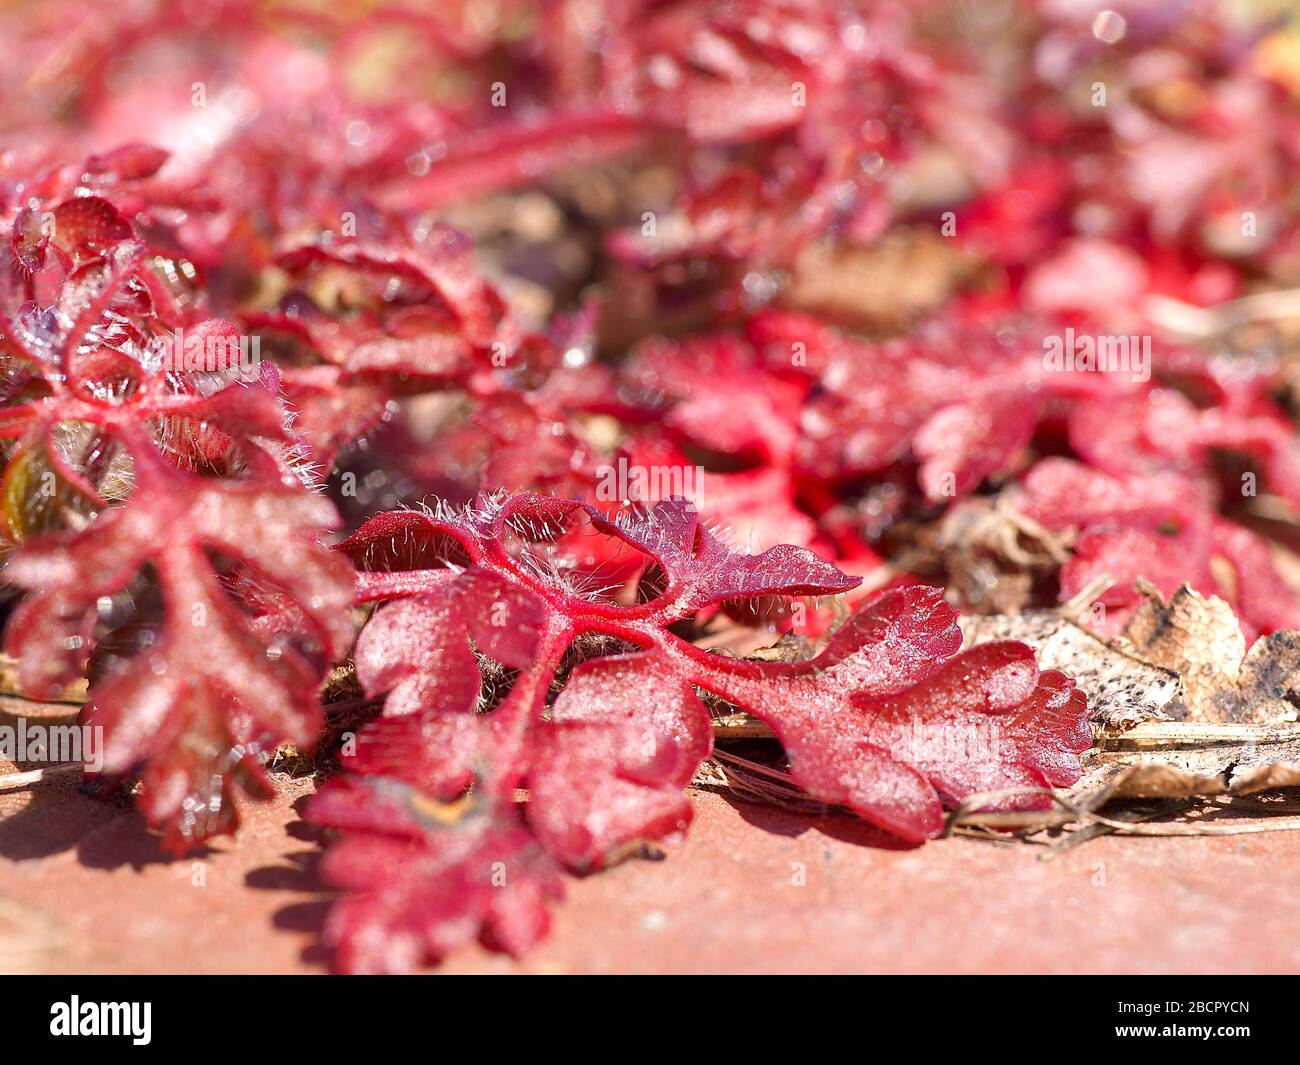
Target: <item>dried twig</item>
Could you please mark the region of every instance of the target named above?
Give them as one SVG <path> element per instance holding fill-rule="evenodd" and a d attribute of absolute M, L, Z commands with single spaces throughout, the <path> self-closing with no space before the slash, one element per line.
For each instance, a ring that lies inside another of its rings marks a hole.
<path fill-rule="evenodd" d="M 55 765 L 37 770 L 0 775 L 0 791 L 14 790 L 73 773 L 81 771 L 83 767 L 80 762 Z"/>
<path fill-rule="evenodd" d="M 1278 744 L 1300 740 L 1300 724 L 1255 725 L 1250 724 L 1192 722 L 1149 720 L 1122 731 L 1100 730 L 1098 739 L 1103 750 L 1135 750 L 1193 748 L 1203 748 L 1223 744 L 1254 744 L 1259 745 Z"/>
<path fill-rule="evenodd" d="M 1049 846 L 1045 852 L 1039 856 L 1039 861 L 1050 861 L 1067 851 L 1098 837 L 1114 833 L 1116 829 L 1097 821 L 1069 834 L 1063 839 Z M 1184 809 L 1190 804 L 1190 800 L 1168 800 L 1127 810 L 1117 815 L 1118 820 L 1134 823 L 1146 821 Z"/>
<path fill-rule="evenodd" d="M 1077 822 L 1107 826 L 1117 834 L 1148 836 L 1182 836 L 1231 835 L 1300 829 L 1300 817 L 1280 817 L 1240 824 L 1205 824 L 1183 823 L 1152 825 L 1106 817 L 1085 806 L 1067 793 L 1045 788 L 1027 787 L 980 793 L 966 797 L 950 814 L 944 834 L 950 834 L 954 827 L 965 824 L 976 824 L 989 827 L 1031 827 L 1036 817 L 1042 829 Z M 1046 795 L 1061 809 L 1037 812 L 979 812 L 980 807 L 1011 798 Z"/>
<path fill-rule="evenodd" d="M 1147 304 L 1147 312 L 1154 323 L 1182 337 L 1206 340 L 1221 336 L 1249 323 L 1300 317 L 1300 289 L 1287 289 L 1255 294 L 1220 304 L 1210 308 L 1203 308 L 1169 297 L 1152 297 Z"/>

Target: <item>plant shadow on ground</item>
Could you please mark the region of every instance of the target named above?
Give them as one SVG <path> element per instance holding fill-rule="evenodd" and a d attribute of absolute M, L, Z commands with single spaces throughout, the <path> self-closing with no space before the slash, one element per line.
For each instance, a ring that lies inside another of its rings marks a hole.
<path fill-rule="evenodd" d="M 904 851 L 917 849 L 920 845 L 901 840 L 861 819 L 851 812 L 839 807 L 825 807 L 818 811 L 795 810 L 729 793 L 722 789 L 708 789 L 725 801 L 748 824 L 769 833 L 794 838 L 813 829 L 840 842 L 883 850 Z"/>
<path fill-rule="evenodd" d="M 310 796 L 302 796 L 292 804 L 292 810 L 298 819 L 287 824 L 284 829 L 290 838 L 310 845 L 309 849 L 283 854 L 278 863 L 253 869 L 245 877 L 245 885 L 253 890 L 309 894 L 314 897 L 288 904 L 275 912 L 272 923 L 276 930 L 311 935 L 312 941 L 300 954 L 303 963 L 328 967 L 332 953 L 322 942 L 325 921 L 338 892 L 328 887 L 321 878 L 319 869 L 327 834 L 324 830 L 303 820 L 301 816 Z"/>
<path fill-rule="evenodd" d="M 0 858 L 18 862 L 44 859 L 74 849 L 78 860 L 88 868 L 108 870 L 129 866 L 138 871 L 148 866 L 201 859 L 213 853 L 206 845 L 178 857 L 164 848 L 161 835 L 151 830 L 141 815 L 131 807 L 129 798 L 117 795 L 102 800 L 86 793 L 77 782 L 41 785 L 32 791 L 27 802 L 12 813 L 0 812 Z"/>
<path fill-rule="evenodd" d="M 0 858 L 16 862 L 42 860 L 71 850 L 87 868 L 107 870 L 129 867 L 139 871 L 146 867 L 202 858 L 215 853 L 209 846 L 179 857 L 163 849 L 161 835 L 149 828 L 123 789 L 97 797 L 73 775 L 41 784 L 28 792 L 0 795 Z M 311 937 L 300 954 L 304 964 L 328 968 L 331 952 L 321 941 L 329 910 L 338 895 L 320 877 L 320 862 L 328 834 L 301 819 L 309 796 L 301 796 L 290 804 L 294 818 L 283 827 L 288 837 L 305 845 L 304 849 L 283 853 L 274 863 L 250 870 L 243 879 L 248 889 L 305 895 L 275 911 L 272 922 L 276 930 Z M 760 831 L 794 839 L 811 830 L 852 845 L 891 850 L 907 850 L 911 847 L 839 808 L 803 811 L 789 809 L 711 788 L 694 790 L 693 794 L 711 793 L 722 799 L 748 826 Z M 655 861 L 671 860 L 671 853 L 651 844 L 630 853 L 630 860 Z M 18 764 L 19 771 L 38 766 Z"/>
<path fill-rule="evenodd" d="M 320 863 L 328 836 L 327 832 L 300 819 L 309 797 L 304 795 L 292 804 L 298 819 L 286 825 L 285 832 L 293 839 L 310 845 L 308 849 L 284 854 L 276 863 L 251 870 L 244 879 L 247 887 L 257 891 L 289 892 L 310 897 L 289 903 L 275 912 L 273 922 L 275 929 L 313 938 L 300 954 L 303 963 L 328 967 L 332 953 L 321 941 L 331 905 L 340 894 L 325 884 L 320 875 Z M 915 849 L 839 808 L 827 808 L 824 813 L 798 812 L 739 798 L 724 792 L 712 792 L 724 800 L 746 824 L 760 831 L 793 838 L 814 830 L 836 840 L 853 845 L 898 851 Z M 652 843 L 630 852 L 628 861 L 671 861 L 671 853 Z M 575 880 L 601 873 L 575 874 Z"/>
<path fill-rule="evenodd" d="M 106 790 L 100 796 L 74 772 L 42 782 L 23 791 L 0 792 L 0 859 L 21 862 L 48 858 L 75 849 L 79 861 L 88 868 L 110 870 L 124 866 L 140 869 L 152 865 L 167 864 L 180 859 L 163 849 L 161 836 L 149 829 L 142 816 L 135 810 L 126 788 Z M 78 708 L 25 702 L 11 699 L 0 705 L 0 725 L 17 729 L 21 717 L 30 724 L 67 726 L 76 723 Z M 49 768 L 45 762 L 20 761 L 13 765 L 13 773 Z M 185 856 L 185 861 L 204 857 L 210 851 L 205 847 Z"/>

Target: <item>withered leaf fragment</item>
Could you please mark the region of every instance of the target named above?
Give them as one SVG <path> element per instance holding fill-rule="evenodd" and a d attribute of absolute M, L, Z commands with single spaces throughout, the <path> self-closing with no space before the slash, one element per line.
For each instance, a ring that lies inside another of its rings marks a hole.
<path fill-rule="evenodd" d="M 1247 651 L 1245 638 L 1230 605 L 1215 596 L 1204 597 L 1184 583 L 1167 602 L 1152 588 L 1143 589 L 1148 597 L 1119 638 L 1119 645 L 1148 664 L 1177 672 L 1183 681 L 1181 703 L 1170 708 L 1173 716 L 1193 722 L 1267 724 L 1295 721 L 1300 703 L 1300 632 L 1283 631 L 1259 638 Z"/>

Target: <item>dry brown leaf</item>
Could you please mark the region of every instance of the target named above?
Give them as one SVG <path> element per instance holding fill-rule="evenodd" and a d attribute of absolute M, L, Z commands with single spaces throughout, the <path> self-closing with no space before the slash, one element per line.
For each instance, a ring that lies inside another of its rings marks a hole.
<path fill-rule="evenodd" d="M 1280 632 L 1258 639 L 1247 653 L 1244 635 L 1230 606 L 1216 597 L 1203 597 L 1184 583 L 1167 603 L 1154 589 L 1144 589 L 1149 596 L 1116 643 L 1124 651 L 1148 664 L 1177 673 L 1182 679 L 1182 706 L 1171 708 L 1173 716 L 1196 722 L 1252 724 L 1295 722 L 1300 698 L 1300 632 Z"/>
<path fill-rule="evenodd" d="M 798 258 L 788 299 L 799 308 L 866 330 L 897 330 L 941 305 L 957 287 L 969 280 L 978 266 L 975 260 L 955 249 L 952 242 L 929 227 L 894 229 L 870 246 L 814 244 Z"/>
<path fill-rule="evenodd" d="M 1297 695 L 1300 691 L 1300 633 L 1281 632 L 1259 639 L 1248 652 L 1237 618 L 1222 599 L 1202 597 L 1185 585 L 1167 603 L 1150 587 L 1147 600 L 1119 640 L 1109 645 L 1058 612 L 961 619 L 968 642 L 999 638 L 1021 639 L 1035 648 L 1043 665 L 1070 673 L 1089 697 L 1100 746 L 1089 758 L 1087 775 L 1071 790 L 1071 800 L 1092 810 L 1116 798 L 1177 798 L 1244 794 L 1276 787 L 1300 786 L 1300 725 L 1295 724 Z"/>
<path fill-rule="evenodd" d="M 1018 614 L 1030 604 L 1036 572 L 1061 563 L 1067 557 L 1062 551 L 1055 557 L 1029 537 L 1015 512 L 1003 504 L 1001 496 L 992 499 L 979 497 L 963 501 L 950 509 L 931 530 L 923 530 L 919 539 L 937 554 L 936 561 L 946 575 L 946 585 L 962 602 L 978 613 Z"/>
<path fill-rule="evenodd" d="M 1167 798 L 1224 795 L 1242 795 L 1271 788 L 1300 786 L 1300 725 L 1261 726 L 1255 725 L 1221 725 L 1171 722 L 1142 725 L 1117 739 L 1102 739 L 1100 749 L 1093 757 L 1087 774 L 1072 791 L 1078 795 L 1095 795 L 1102 801 L 1120 797 Z"/>

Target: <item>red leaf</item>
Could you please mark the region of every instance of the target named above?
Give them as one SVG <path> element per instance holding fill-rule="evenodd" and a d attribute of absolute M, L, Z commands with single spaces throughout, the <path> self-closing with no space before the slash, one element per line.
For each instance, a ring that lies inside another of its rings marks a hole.
<path fill-rule="evenodd" d="M 110 202 L 98 197 L 78 197 L 65 201 L 52 210 L 53 225 L 50 237 L 52 243 L 77 263 L 102 252 L 106 247 L 131 238 L 132 232 L 128 223 Z"/>
<path fill-rule="evenodd" d="M 92 685 L 86 722 L 105 728 L 104 772 L 118 775 L 143 769 L 147 790 L 142 803 L 152 823 L 167 825 L 169 843 L 178 848 L 235 826 L 234 790 L 241 778 L 259 790 L 269 789 L 256 760 L 282 742 L 310 745 L 320 726 L 315 691 L 328 663 L 343 652 L 350 634 L 346 611 L 350 590 L 347 565 L 313 541 L 319 530 L 334 524 L 333 508 L 321 497 L 262 484 L 213 481 L 176 471 L 146 450 L 134 452 L 136 487 L 129 505 L 107 511 L 85 532 L 59 534 L 29 544 L 6 566 L 7 579 L 32 592 L 8 623 L 7 647 L 20 661 L 19 682 L 33 697 L 47 697 L 85 669 L 97 617 L 147 567 L 155 574 L 165 611 L 159 631 L 134 656 L 112 663 Z M 240 561 L 249 575 L 287 593 L 300 619 L 300 639 L 267 643 L 223 587 L 208 552 Z"/>
<path fill-rule="evenodd" d="M 1030 340 L 1018 335 L 1008 343 L 987 327 L 974 330 L 955 320 L 937 322 L 914 337 L 876 345 L 834 335 L 814 322 L 807 323 L 802 342 L 821 370 L 822 389 L 804 409 L 799 456 L 804 469 L 819 478 L 843 480 L 881 471 L 911 452 L 921 461 L 920 480 L 928 500 L 938 501 L 968 494 L 990 476 L 1006 471 L 1034 433 L 1042 406 L 1040 394 L 1044 386 L 1042 356 Z M 794 322 L 781 325 L 787 344 L 803 328 Z"/>
<path fill-rule="evenodd" d="M 337 950 L 336 963 L 347 972 L 361 973 L 410 971 L 477 939 L 519 956 L 545 937 L 550 922 L 546 902 L 560 898 L 562 889 L 555 867 L 512 811 L 471 811 L 461 818 L 399 782 L 370 776 L 330 782 L 311 800 L 306 814 L 316 822 L 342 830 L 342 839 L 328 851 L 322 871 L 326 879 L 350 894 L 333 908 L 324 937 Z"/>
<path fill-rule="evenodd" d="M 688 681 L 661 655 L 645 652 L 626 656 L 613 656 L 586 663 L 572 673 L 550 714 L 549 727 L 538 731 L 534 768 L 529 778 L 531 791 L 529 822 L 546 851 L 571 869 L 599 867 L 627 841 L 659 838 L 687 828 L 691 808 L 683 790 L 713 746 L 709 715 Z"/>
<path fill-rule="evenodd" d="M 676 833 L 690 820 L 682 790 L 712 746 L 709 720 L 694 688 L 709 690 L 767 720 L 785 743 L 794 776 L 819 799 L 847 804 L 905 840 L 923 840 L 941 828 L 941 806 L 976 790 L 1067 785 L 1082 772 L 1076 755 L 1090 744 L 1083 696 L 1060 674 L 1040 674 L 1028 647 L 1010 643 L 988 645 L 961 655 L 956 616 L 937 590 L 915 586 L 887 592 L 860 608 L 813 661 L 787 664 L 733 659 L 701 650 L 668 628 L 726 600 L 826 594 L 857 584 L 803 549 L 782 545 L 754 557 L 734 553 L 703 528 L 689 503 L 673 498 L 644 511 L 609 517 L 593 507 L 536 495 L 481 500 L 474 511 L 386 514 L 373 519 L 340 547 L 365 569 L 357 586 L 362 599 L 397 597 L 378 611 L 357 642 L 357 671 L 369 695 L 388 692 L 383 718 L 362 730 L 348 768 L 407 785 L 438 799 L 452 799 L 473 782 L 476 796 L 506 808 L 519 785 L 531 789 L 526 821 L 545 851 L 571 869 L 599 868 L 636 840 Z M 652 559 L 636 602 L 616 602 L 573 581 L 563 566 L 561 527 L 579 519 Z M 400 899 L 384 911 L 337 918 L 345 967 L 366 936 L 382 941 L 374 922 L 398 936 L 409 920 Z M 473 653 L 517 672 L 504 699 L 483 685 Z M 376 831 L 390 825 L 382 804 L 366 804 Z M 399 859 L 377 857 L 402 882 Z M 443 931 L 430 930 L 430 951 L 439 952 Z M 454 883 L 466 873 L 459 867 L 437 873 Z M 574 656 L 593 659 L 563 671 Z"/>
<path fill-rule="evenodd" d="M 119 182 L 136 181 L 151 177 L 164 165 L 170 155 L 166 150 L 147 144 L 135 143 L 120 146 L 104 153 L 90 156 L 86 162 L 86 172 L 99 178 Z"/>
<path fill-rule="evenodd" d="M 1203 484 L 1172 475 L 1115 477 L 1065 459 L 1047 459 L 1034 466 L 1023 480 L 1022 510 L 1051 530 L 1077 529 L 1073 558 L 1060 569 L 1060 597 L 1066 601 L 1106 574 L 1114 581 L 1098 600 L 1107 607 L 1104 617 L 1094 618 L 1094 623 L 1106 636 L 1119 633 L 1143 600 L 1134 583 L 1142 577 L 1169 596 L 1185 581 L 1204 594 L 1216 594 L 1226 599 L 1251 631 L 1266 633 L 1300 624 L 1300 599 L 1274 567 L 1266 543 L 1246 529 L 1219 518 L 1212 508 L 1212 498 Z M 1224 559 L 1236 575 L 1229 587 L 1215 575 L 1214 558 Z"/>
<path fill-rule="evenodd" d="M 888 591 L 862 607 L 819 657 L 795 666 L 714 665 L 695 681 L 770 722 L 785 746 L 794 776 L 814 797 L 849 805 L 865 818 L 899 837 L 916 842 L 936 835 L 941 827 L 941 802 L 958 800 L 973 792 L 1029 786 L 1063 786 L 1083 773 L 1077 755 L 1091 745 L 1084 697 L 1063 674 L 1038 672 L 1031 648 L 1009 641 L 985 644 L 951 658 L 961 643 L 955 615 L 936 589 L 912 586 Z M 990 806 L 1047 806 L 1046 796 L 1031 800 L 1007 800 Z"/>

